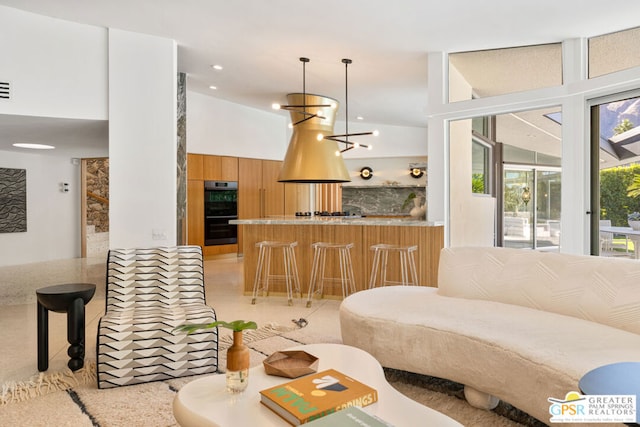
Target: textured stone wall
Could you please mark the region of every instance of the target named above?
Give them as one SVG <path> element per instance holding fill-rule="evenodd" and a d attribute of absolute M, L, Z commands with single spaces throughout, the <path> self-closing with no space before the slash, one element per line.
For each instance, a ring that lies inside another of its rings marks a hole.
<path fill-rule="evenodd" d="M 20 169 L 0 168 L 0 233 L 27 232 L 26 199 L 26 169 Z"/>
<path fill-rule="evenodd" d="M 187 182 L 186 169 L 187 165 L 186 160 L 186 73 L 178 73 L 177 90 L 177 188 L 177 231 L 176 238 L 178 246 L 186 244 L 186 180 Z"/>
<path fill-rule="evenodd" d="M 106 158 L 102 159 L 87 159 L 86 179 L 87 191 L 99 197 L 95 198 L 87 195 L 86 199 L 87 221 L 87 226 L 95 226 L 95 233 L 105 232 L 109 232 L 109 204 L 99 199 L 104 199 L 108 201 L 109 197 L 109 160 Z"/>
<path fill-rule="evenodd" d="M 412 192 L 425 204 L 426 196 L 426 187 L 404 186 L 366 186 L 368 187 L 343 186 L 342 191 L 342 209 L 353 214 L 366 215 L 409 215 L 410 210 L 415 206 L 412 201 L 403 207 L 404 202 Z"/>

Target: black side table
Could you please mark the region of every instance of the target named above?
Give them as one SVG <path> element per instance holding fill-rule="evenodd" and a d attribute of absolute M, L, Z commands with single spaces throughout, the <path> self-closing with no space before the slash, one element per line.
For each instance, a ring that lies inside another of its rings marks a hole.
<path fill-rule="evenodd" d="M 67 352 L 70 357 L 68 366 L 73 372 L 84 366 L 85 324 L 85 306 L 95 294 L 96 286 L 88 283 L 59 284 L 36 290 L 37 296 L 38 360 L 38 371 L 44 371 L 48 370 L 48 310 L 60 313 L 67 313 L 67 338 L 70 345 Z"/>

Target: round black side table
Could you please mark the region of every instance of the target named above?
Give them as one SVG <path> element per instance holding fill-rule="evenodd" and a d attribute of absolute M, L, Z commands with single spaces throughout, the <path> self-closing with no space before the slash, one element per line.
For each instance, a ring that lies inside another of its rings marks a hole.
<path fill-rule="evenodd" d="M 70 357 L 68 366 L 73 372 L 84 366 L 85 324 L 85 306 L 95 294 L 96 286 L 88 283 L 59 284 L 36 290 L 37 297 L 38 371 L 44 371 L 48 370 L 48 310 L 60 313 L 67 313 L 67 338 L 70 345 L 67 352 Z"/>

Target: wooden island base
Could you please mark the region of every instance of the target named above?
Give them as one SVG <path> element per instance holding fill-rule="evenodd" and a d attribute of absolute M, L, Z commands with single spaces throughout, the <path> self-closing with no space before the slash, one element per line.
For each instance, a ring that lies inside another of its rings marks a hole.
<path fill-rule="evenodd" d="M 318 242 L 343 243 L 354 243 L 351 255 L 357 291 L 368 288 L 374 252 L 369 247 L 380 243 L 408 246 L 415 245 L 419 246 L 415 257 L 419 284 L 423 286 L 437 286 L 437 274 L 440 250 L 443 248 L 444 232 L 442 225 L 429 225 L 426 221 L 333 219 L 321 220 L 291 219 L 293 220 L 238 220 L 237 224 L 241 225 L 243 238 L 244 270 L 244 295 L 252 295 L 258 257 L 258 249 L 255 244 L 264 240 L 287 241 L 297 241 L 298 245 L 295 250 L 303 298 L 307 297 L 313 258 L 312 243 Z M 330 251 L 327 254 L 326 277 L 340 278 L 338 255 Z M 400 281 L 400 276 L 398 254 L 390 254 L 388 263 L 387 280 Z M 328 298 L 342 298 L 342 289 L 339 279 L 325 284 L 324 295 Z M 283 274 L 283 263 L 281 254 L 274 251 L 271 274 Z M 283 280 L 275 280 L 269 286 L 271 295 L 286 295 L 286 288 Z"/>

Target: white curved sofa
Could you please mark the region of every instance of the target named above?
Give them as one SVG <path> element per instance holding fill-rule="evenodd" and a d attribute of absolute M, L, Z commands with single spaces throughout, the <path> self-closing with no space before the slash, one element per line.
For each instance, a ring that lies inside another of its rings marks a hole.
<path fill-rule="evenodd" d="M 491 407 L 491 402 L 502 399 L 545 423 L 549 423 L 549 397 L 563 399 L 568 391 L 579 391 L 578 382 L 583 374 L 601 365 L 623 361 L 640 361 L 640 262 L 636 260 L 581 256 L 502 248 L 444 248 L 440 256 L 437 288 L 414 286 L 395 286 L 371 289 L 353 294 L 344 300 L 339 310 L 343 343 L 368 351 L 386 367 L 444 378 L 465 384 L 465 396 L 475 406 Z"/>

